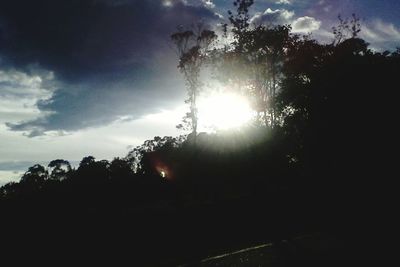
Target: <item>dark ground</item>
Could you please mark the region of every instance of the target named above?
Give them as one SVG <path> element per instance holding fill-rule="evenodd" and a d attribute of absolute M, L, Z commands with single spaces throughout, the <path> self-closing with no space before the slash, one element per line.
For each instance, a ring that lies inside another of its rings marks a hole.
<path fill-rule="evenodd" d="M 343 240 L 338 240 L 337 238 L 321 233 L 310 234 L 299 236 L 290 240 L 283 240 L 278 243 L 266 243 L 236 251 L 230 252 L 220 255 L 207 258 L 199 262 L 186 264 L 181 266 L 250 266 L 264 266 L 268 267 L 293 266 L 342 266 L 347 265 L 343 261 L 348 253 L 348 245 L 343 244 Z"/>
<path fill-rule="evenodd" d="M 297 209 L 299 205 L 304 206 L 304 202 L 283 201 L 278 199 L 246 197 L 211 204 L 204 203 L 186 206 L 175 206 L 164 202 L 132 210 L 110 209 L 95 210 L 82 212 L 59 210 L 48 210 L 37 213 L 34 208 L 15 208 L 2 221 L 1 243 L 2 261 L 18 263 L 27 262 L 33 263 L 70 264 L 74 266 L 84 264 L 95 265 L 118 266 L 128 264 L 134 266 L 314 266 L 342 266 L 353 246 L 340 233 L 343 229 L 333 222 L 327 223 L 332 217 L 324 217 L 325 212 L 314 214 L 315 210 Z"/>

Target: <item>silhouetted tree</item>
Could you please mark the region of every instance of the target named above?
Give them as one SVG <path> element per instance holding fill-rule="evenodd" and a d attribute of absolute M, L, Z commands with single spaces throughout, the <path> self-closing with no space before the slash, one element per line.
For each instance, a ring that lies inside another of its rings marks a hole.
<path fill-rule="evenodd" d="M 0 200 L 11 197 L 16 196 L 17 192 L 18 194 L 18 189 L 19 183 L 15 182 L 11 182 L 7 183 L 1 187 L 0 188 Z"/>
<path fill-rule="evenodd" d="M 87 183 L 94 183 L 92 184 L 104 183 L 110 179 L 110 162 L 104 160 L 96 161 L 93 156 L 87 156 L 82 159 L 78 168 L 75 174 L 75 180 L 80 181 Z"/>
<path fill-rule="evenodd" d="M 86 156 L 88 157 L 84 157 L 81 161 L 79 165 L 79 168 L 84 168 L 85 166 L 89 166 L 91 164 L 95 162 L 95 158 L 92 156 Z"/>
<path fill-rule="evenodd" d="M 208 56 L 209 50 L 212 44 L 217 37 L 217 35 L 212 31 L 203 29 L 203 23 L 198 23 L 194 29 L 184 31 L 182 27 L 180 27 L 178 32 L 171 35 L 172 40 L 176 46 L 179 59 L 178 68 L 183 74 L 187 84 L 188 99 L 184 102 L 190 104 L 190 112 L 188 112 L 184 118 L 183 123 L 177 126 L 179 128 L 190 128 L 192 132 L 193 137 L 196 138 L 198 125 L 197 104 L 197 99 L 203 83 L 200 80 L 200 76 L 201 68 Z"/>
<path fill-rule="evenodd" d="M 293 37 L 290 33 L 291 29 L 290 25 L 251 25 L 250 21 L 249 8 L 253 5 L 253 1 L 245 0 L 233 2 L 237 6 L 236 15 L 229 11 L 229 18 L 232 28 L 233 41 L 227 46 L 220 50 L 220 54 L 214 62 L 217 66 L 216 69 L 220 74 L 219 79 L 228 84 L 228 88 L 237 88 L 236 91 L 247 96 L 252 100 L 253 106 L 258 115 L 257 121 L 262 124 L 273 129 L 280 120 L 275 101 L 282 77 L 282 69 L 286 55 L 285 54 L 290 43 Z"/>
<path fill-rule="evenodd" d="M 133 171 L 130 165 L 129 161 L 117 157 L 112 160 L 109 167 L 111 177 L 114 179 L 124 180 L 128 179 L 133 176 Z"/>
<path fill-rule="evenodd" d="M 228 11 L 229 20 L 233 27 L 232 31 L 234 35 L 235 40 L 233 42 L 234 48 L 235 46 L 235 51 L 240 53 L 243 52 L 244 45 L 247 41 L 247 35 L 250 25 L 249 20 L 250 22 L 249 8 L 254 4 L 254 0 L 234 0 L 233 5 L 238 8 L 236 9 L 237 13 L 235 15 L 230 11 Z"/>
<path fill-rule="evenodd" d="M 48 177 L 48 173 L 44 166 L 40 165 L 41 164 L 37 164 L 29 168 L 28 171 L 24 173 L 24 174 L 21 178 L 21 182 L 24 183 L 28 183 L 34 185 L 40 185 L 44 183 L 44 182 Z"/>
<path fill-rule="evenodd" d="M 58 159 L 50 162 L 48 165 L 49 170 L 51 171 L 50 176 L 49 178 L 53 180 L 60 181 L 67 179 L 72 170 L 70 163 L 67 161 L 62 159 Z"/>
<path fill-rule="evenodd" d="M 352 38 L 356 38 L 361 31 L 361 26 L 360 19 L 353 13 L 351 19 L 343 19 L 341 15 L 338 16 L 339 24 L 336 26 L 332 27 L 332 30 L 335 37 L 332 44 L 336 45 L 340 44 L 343 41 Z"/>

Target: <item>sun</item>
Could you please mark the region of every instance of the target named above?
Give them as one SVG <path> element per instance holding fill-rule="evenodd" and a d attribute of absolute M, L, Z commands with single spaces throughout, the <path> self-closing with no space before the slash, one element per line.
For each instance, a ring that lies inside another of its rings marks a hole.
<path fill-rule="evenodd" d="M 204 132 L 211 132 L 219 130 L 228 130 L 238 128 L 243 126 L 250 122 L 254 116 L 254 111 L 246 98 L 237 94 L 229 93 L 217 93 L 206 97 L 200 97 L 198 104 L 198 117 L 199 131 Z"/>

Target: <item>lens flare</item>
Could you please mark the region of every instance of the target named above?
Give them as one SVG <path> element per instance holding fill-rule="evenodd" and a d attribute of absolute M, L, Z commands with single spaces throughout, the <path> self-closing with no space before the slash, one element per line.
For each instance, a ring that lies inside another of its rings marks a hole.
<path fill-rule="evenodd" d="M 166 174 L 164 170 L 161 170 L 160 172 L 160 176 L 163 178 L 167 177 L 166 176 Z"/>

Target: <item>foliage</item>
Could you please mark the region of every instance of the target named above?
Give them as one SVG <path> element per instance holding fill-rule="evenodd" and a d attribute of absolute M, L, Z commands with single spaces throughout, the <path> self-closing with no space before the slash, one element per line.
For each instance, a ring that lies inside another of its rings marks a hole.
<path fill-rule="evenodd" d="M 336 26 L 332 27 L 332 30 L 335 37 L 334 42 L 334 44 L 339 44 L 343 41 L 350 38 L 356 38 L 361 31 L 361 26 L 360 19 L 353 12 L 351 20 L 347 19 L 343 19 L 341 15 L 338 16 L 339 24 Z"/>
<path fill-rule="evenodd" d="M 62 180 L 66 179 L 72 170 L 71 167 L 70 163 L 68 161 L 60 159 L 59 159 L 51 161 L 48 165 L 48 167 L 50 171 L 50 179 L 58 180 Z"/>

